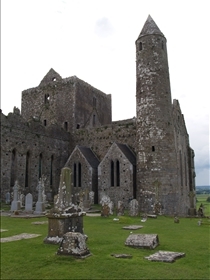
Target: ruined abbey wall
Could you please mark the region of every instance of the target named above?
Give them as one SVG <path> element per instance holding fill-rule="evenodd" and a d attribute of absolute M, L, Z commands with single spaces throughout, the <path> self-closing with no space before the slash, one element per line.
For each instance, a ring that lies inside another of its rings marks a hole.
<path fill-rule="evenodd" d="M 21 113 L 24 119 L 28 120 L 33 116 L 40 120 L 43 125 L 47 126 L 51 124 L 56 124 L 68 131 L 72 133 L 75 129 L 89 127 L 94 127 L 99 125 L 110 124 L 111 122 L 111 95 L 108 95 L 91 86 L 87 83 L 79 79 L 75 76 L 64 79 L 57 79 L 52 77 L 58 75 L 52 68 L 45 77 L 38 87 L 26 90 L 22 92 L 22 100 Z"/>
<path fill-rule="evenodd" d="M 62 129 L 54 125 L 47 128 L 43 126 L 40 122 L 33 120 L 26 122 L 22 117 L 18 109 L 7 116 L 1 113 L 1 197 L 4 201 L 6 191 L 11 193 L 16 179 L 17 180 L 24 194 L 31 193 L 36 197 L 37 193 L 36 187 L 37 187 L 39 178 L 43 175 L 46 176 L 46 190 L 49 194 L 49 198 L 57 192 L 59 181 L 59 177 L 61 169 L 64 165 L 69 155 L 69 151 L 71 150 L 72 141 L 70 141 L 70 135 Z"/>

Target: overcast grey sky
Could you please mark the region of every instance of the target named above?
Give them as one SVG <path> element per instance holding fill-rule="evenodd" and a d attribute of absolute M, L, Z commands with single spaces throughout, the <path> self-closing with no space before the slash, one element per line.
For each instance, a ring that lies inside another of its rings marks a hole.
<path fill-rule="evenodd" d="M 97 88 L 108 94 L 112 93 L 113 120 L 117 120 L 131 118 L 136 115 L 135 100 L 136 79 L 135 72 L 135 42 L 149 14 L 150 14 L 167 39 L 167 43 L 172 99 L 178 99 L 185 118 L 187 129 L 190 136 L 191 147 L 195 150 L 196 178 L 196 185 L 210 185 L 209 144 L 209 89 L 210 41 L 209 31 L 210 21 L 208 0 L 153 0 L 53 0 L 1 0 L 1 107 L 4 114 L 11 112 L 14 106 L 21 108 L 21 91 L 38 85 L 47 72 L 52 68 L 64 78 L 75 75 Z"/>

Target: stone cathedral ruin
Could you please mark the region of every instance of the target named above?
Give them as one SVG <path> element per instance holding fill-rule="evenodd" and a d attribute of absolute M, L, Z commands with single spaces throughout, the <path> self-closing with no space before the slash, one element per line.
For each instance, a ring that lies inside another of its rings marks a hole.
<path fill-rule="evenodd" d="M 119 201 L 123 201 L 127 208 L 131 199 L 135 198 L 138 202 L 142 212 L 152 213 L 155 209 L 166 215 L 178 215 L 183 216 L 195 214 L 195 185 L 194 152 L 191 148 L 184 118 L 178 100 L 171 100 L 171 95 L 167 53 L 166 38 L 149 15 L 136 41 L 136 117 L 119 121 L 112 121 L 111 95 L 103 92 L 74 76 L 64 79 L 52 69 L 47 73 L 38 86 L 22 92 L 21 114 L 19 109 L 15 107 L 13 112 L 7 116 L 1 113 L 1 199 L 5 200 L 6 193 L 11 193 L 17 179 L 25 195 L 31 193 L 35 198 L 37 194 L 36 188 L 39 180 L 44 174 L 46 178 L 46 191 L 47 199 L 52 201 L 58 190 L 60 174 L 63 167 L 69 167 L 72 172 L 72 194 L 91 191 L 95 193 L 94 202 L 98 204 L 104 194 L 108 195 L 116 206 Z"/>

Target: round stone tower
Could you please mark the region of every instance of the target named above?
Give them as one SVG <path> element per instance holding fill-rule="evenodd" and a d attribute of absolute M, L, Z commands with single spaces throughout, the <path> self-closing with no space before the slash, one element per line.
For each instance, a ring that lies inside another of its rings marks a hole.
<path fill-rule="evenodd" d="M 150 15 L 145 23 L 141 32 L 136 42 L 136 104 L 137 126 L 137 197 L 140 203 L 141 212 L 161 212 L 168 215 L 176 213 L 178 209 L 176 207 L 178 199 L 177 191 L 177 159 L 175 147 L 175 141 L 172 116 L 172 107 L 170 86 L 168 64 L 166 43 L 166 39 Z"/>

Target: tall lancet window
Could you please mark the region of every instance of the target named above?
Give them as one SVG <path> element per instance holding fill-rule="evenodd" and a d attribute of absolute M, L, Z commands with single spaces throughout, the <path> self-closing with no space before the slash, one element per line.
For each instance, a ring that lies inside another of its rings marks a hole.
<path fill-rule="evenodd" d="M 26 155 L 26 160 L 25 175 L 25 188 L 28 188 L 29 186 L 29 179 L 30 165 L 30 155 L 29 150 Z"/>
<path fill-rule="evenodd" d="M 81 187 L 81 174 L 82 176 L 81 171 L 81 164 L 79 161 L 78 166 L 78 186 Z"/>
<path fill-rule="evenodd" d="M 10 183 L 11 187 L 13 187 L 15 183 L 15 180 L 17 180 L 16 176 L 17 172 L 16 174 L 17 162 L 16 149 L 13 149 L 12 151 L 11 166 L 11 179 Z"/>
<path fill-rule="evenodd" d="M 110 177 L 111 181 L 111 186 L 114 186 L 114 163 L 111 159 L 110 166 L 110 167 L 111 179 Z"/>
<path fill-rule="evenodd" d="M 74 183 L 74 187 L 76 187 L 76 183 L 77 171 L 77 167 L 76 163 L 74 163 L 73 170 L 74 178 L 73 179 Z"/>
<path fill-rule="evenodd" d="M 53 183 L 53 164 L 54 158 L 52 154 L 51 158 L 50 167 L 50 186 L 52 189 Z"/>
<path fill-rule="evenodd" d="M 119 186 L 120 186 L 120 164 L 118 160 L 116 162 L 116 185 Z"/>

